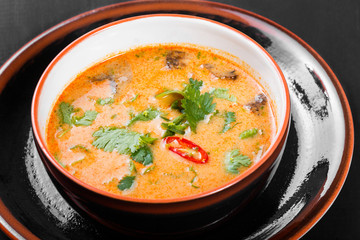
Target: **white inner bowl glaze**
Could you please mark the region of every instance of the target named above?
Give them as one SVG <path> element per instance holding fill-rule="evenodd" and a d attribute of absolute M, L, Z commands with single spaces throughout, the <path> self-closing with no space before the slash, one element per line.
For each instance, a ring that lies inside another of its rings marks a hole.
<path fill-rule="evenodd" d="M 148 15 L 122 20 L 105 25 L 86 34 L 73 42 L 54 59 L 45 71 L 41 78 L 35 91 L 32 107 L 32 116 L 34 131 L 41 147 L 50 155 L 46 150 L 45 133 L 46 123 L 54 102 L 65 87 L 78 74 L 94 64 L 103 60 L 108 56 L 140 46 L 149 44 L 180 43 L 187 43 L 219 49 L 237 57 L 246 63 L 260 76 L 258 80 L 273 101 L 276 114 L 277 130 L 274 140 L 269 149 L 272 149 L 286 123 L 290 102 L 286 82 L 277 64 L 263 48 L 244 34 L 225 25 L 209 20 L 196 17 L 177 15 Z"/>

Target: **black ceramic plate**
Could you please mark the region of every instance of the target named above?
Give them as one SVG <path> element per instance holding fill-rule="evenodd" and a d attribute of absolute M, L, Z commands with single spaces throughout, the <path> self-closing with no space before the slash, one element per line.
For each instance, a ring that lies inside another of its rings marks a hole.
<path fill-rule="evenodd" d="M 220 239 L 230 236 L 235 239 L 299 238 L 317 222 L 334 201 L 342 186 L 349 168 L 353 147 L 353 123 L 347 100 L 338 81 L 331 70 L 318 54 L 295 35 L 278 25 L 260 16 L 237 8 L 215 3 L 186 1 L 171 2 L 145 1 L 114 5 L 92 11 L 70 19 L 54 27 L 27 44 L 0 68 L 0 89 L 4 87 L 0 97 L 0 167 L 0 226 L 5 233 L 12 238 L 71 239 L 100 239 L 123 238 L 125 235 L 111 231 L 94 222 L 84 215 L 75 211 L 62 197 L 56 189 L 44 168 L 34 146 L 30 117 L 30 108 L 33 91 L 41 74 L 53 58 L 69 43 L 86 32 L 111 21 L 133 16 L 152 13 L 177 13 L 195 15 L 219 21 L 240 30 L 251 37 L 260 44 L 272 55 L 283 71 L 289 86 L 292 105 L 292 118 L 289 136 L 282 161 L 276 174 L 263 193 L 243 211 L 216 227 L 198 234 L 205 239 Z"/>

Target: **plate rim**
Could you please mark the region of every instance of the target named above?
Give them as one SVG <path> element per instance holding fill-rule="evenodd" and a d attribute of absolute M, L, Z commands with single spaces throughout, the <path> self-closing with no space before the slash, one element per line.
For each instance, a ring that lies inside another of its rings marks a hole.
<path fill-rule="evenodd" d="M 311 229 L 324 215 L 336 199 L 340 192 L 344 184 L 349 171 L 352 159 L 354 147 L 354 125 L 350 107 L 348 100 L 338 78 L 323 58 L 308 44 L 298 36 L 283 26 L 259 14 L 238 7 L 216 2 L 184 0 L 180 2 L 173 0 L 167 1 L 147 0 L 132 2 L 125 2 L 117 3 L 93 9 L 76 15 L 61 22 L 46 30 L 25 44 L 8 59 L 0 68 L 0 95 L 11 78 L 11 77 L 17 73 L 22 65 L 26 63 L 31 57 L 38 54 L 43 48 L 48 46 L 56 40 L 60 35 L 64 36 L 81 27 L 85 26 L 102 19 L 106 12 L 119 9 L 124 6 L 138 8 L 159 4 L 178 5 L 182 4 L 183 8 L 193 5 L 200 5 L 215 9 L 230 10 L 253 17 L 270 25 L 276 28 L 298 42 L 301 45 L 311 54 L 326 72 L 337 92 L 343 110 L 345 126 L 345 141 L 343 154 L 335 177 L 325 195 L 307 211 L 302 212 L 298 215 L 287 225 L 274 235 L 271 239 L 277 239 L 287 237 L 291 239 L 298 239 Z M 39 239 L 28 228 L 20 223 L 11 213 L 4 204 L 0 197 L 0 229 L 12 239 L 17 239 L 17 234 L 28 239 Z M 2 220 L 4 220 L 11 229 L 6 227 Z M 178 9 L 174 8 L 173 10 L 184 10 L 178 6 Z M 199 10 L 191 10 L 199 14 Z M 140 11 L 135 11 L 133 14 Z"/>

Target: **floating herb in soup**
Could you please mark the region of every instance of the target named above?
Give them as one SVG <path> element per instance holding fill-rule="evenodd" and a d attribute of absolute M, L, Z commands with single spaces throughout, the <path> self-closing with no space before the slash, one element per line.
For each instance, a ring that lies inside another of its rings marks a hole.
<path fill-rule="evenodd" d="M 60 95 L 55 103 L 47 124 L 46 137 L 48 148 L 62 166 L 77 178 L 96 188 L 116 194 L 145 199 L 160 199 L 181 197 L 203 192 L 220 186 L 240 175 L 258 161 L 262 155 L 269 147 L 274 136 L 276 125 L 271 101 L 246 66 L 214 50 L 193 46 L 169 45 L 141 47 L 115 56 L 91 67 L 77 76 Z"/>

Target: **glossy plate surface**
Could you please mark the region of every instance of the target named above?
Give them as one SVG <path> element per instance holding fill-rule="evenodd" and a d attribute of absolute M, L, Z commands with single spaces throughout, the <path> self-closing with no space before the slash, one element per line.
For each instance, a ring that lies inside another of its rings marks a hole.
<path fill-rule="evenodd" d="M 119 238 L 124 236 L 104 228 L 73 209 L 61 196 L 52 183 L 44 168 L 35 148 L 31 131 L 30 108 L 33 91 L 40 76 L 52 59 L 68 44 L 81 35 L 103 24 L 128 17 L 152 13 L 176 13 L 200 16 L 224 23 L 245 33 L 266 49 L 279 65 L 285 76 L 289 86 L 292 108 L 292 118 L 288 142 L 278 171 L 264 192 L 241 213 L 213 229 L 200 233 L 202 238 L 212 239 L 230 236 L 235 239 L 298 238 L 314 225 L 332 204 L 340 190 L 349 169 L 353 148 L 354 136 L 352 119 L 348 103 L 340 85 L 332 71 L 317 53 L 295 35 L 278 25 L 262 17 L 240 9 L 220 4 L 203 2 L 169 2 L 147 1 L 145 2 L 132 2 L 105 7 L 72 18 L 54 27 L 27 44 L 5 63 L 0 70 L 0 89 L 4 88 L 0 96 L 0 110 L 2 114 L 0 129 L 2 147 L 0 162 L 0 217 L 1 229 L 13 238 L 39 239 L 108 239 L 115 236 Z"/>

